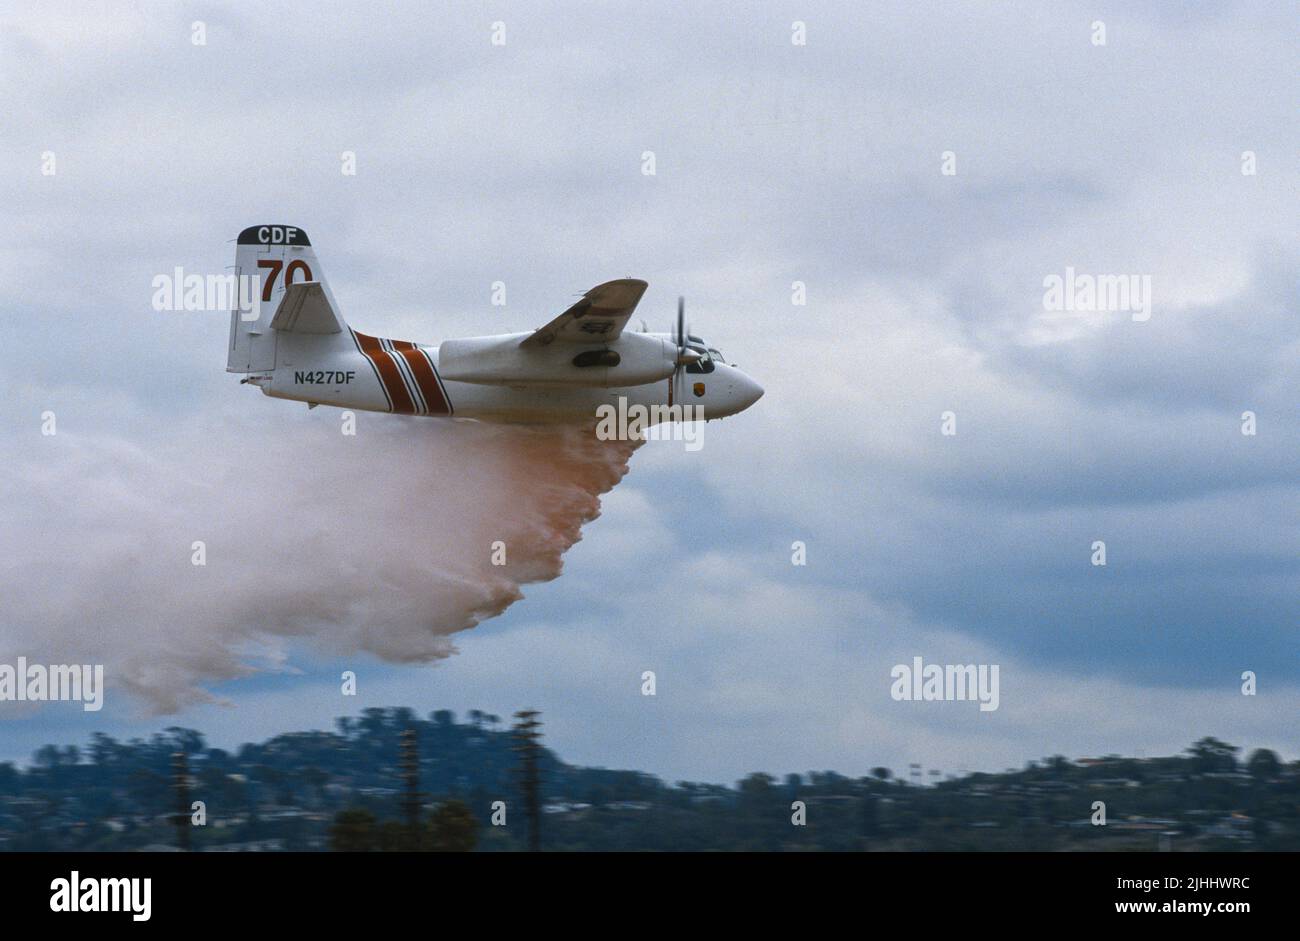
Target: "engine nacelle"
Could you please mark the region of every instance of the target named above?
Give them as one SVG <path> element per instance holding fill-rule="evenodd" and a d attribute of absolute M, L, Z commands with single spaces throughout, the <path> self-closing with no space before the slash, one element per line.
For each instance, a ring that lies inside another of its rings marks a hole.
<path fill-rule="evenodd" d="M 677 348 L 665 340 L 645 334 L 628 333 L 609 343 L 592 345 L 557 342 L 538 347 L 519 345 L 529 334 L 517 334 L 505 337 L 481 337 L 447 340 L 439 346 L 438 368 L 443 380 L 479 384 L 531 386 L 610 387 L 634 386 L 665 380 L 673 374 Z"/>

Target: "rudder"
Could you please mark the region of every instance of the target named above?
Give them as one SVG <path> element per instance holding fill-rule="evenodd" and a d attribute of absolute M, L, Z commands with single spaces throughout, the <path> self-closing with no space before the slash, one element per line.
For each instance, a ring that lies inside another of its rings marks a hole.
<path fill-rule="evenodd" d="M 276 366 L 277 332 L 271 328 L 271 321 L 288 285 L 300 282 L 319 282 L 331 305 L 337 310 L 322 271 L 306 232 L 300 227 L 284 225 L 257 225 L 244 229 L 237 239 L 236 270 L 238 284 L 251 284 L 251 290 L 241 290 L 236 309 L 232 312 L 227 371 L 251 373 L 273 370 Z"/>

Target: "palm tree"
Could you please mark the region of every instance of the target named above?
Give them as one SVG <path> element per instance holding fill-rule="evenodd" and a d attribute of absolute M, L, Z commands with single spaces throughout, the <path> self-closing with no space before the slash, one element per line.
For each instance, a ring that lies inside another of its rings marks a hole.
<path fill-rule="evenodd" d="M 402 810 L 406 823 L 408 841 L 411 849 L 415 849 L 419 841 L 419 814 L 423 797 L 419 789 L 419 766 L 418 745 L 415 728 L 409 727 L 400 732 L 398 765 L 403 787 Z"/>
<path fill-rule="evenodd" d="M 520 760 L 519 770 L 520 786 L 527 818 L 529 822 L 529 851 L 536 852 L 540 850 L 540 772 L 539 768 L 541 725 L 538 710 L 522 710 L 515 713 L 516 723 L 514 728 L 515 748 Z"/>

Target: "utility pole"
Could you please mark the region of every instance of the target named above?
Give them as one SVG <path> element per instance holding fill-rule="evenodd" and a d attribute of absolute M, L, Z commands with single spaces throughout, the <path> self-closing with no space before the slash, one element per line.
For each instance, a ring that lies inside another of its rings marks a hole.
<path fill-rule="evenodd" d="M 525 813 L 529 823 L 529 852 L 540 852 L 540 773 L 539 766 L 541 730 L 538 710 L 522 710 L 515 713 L 516 722 L 513 732 L 515 738 L 514 749 L 519 756 L 520 763 L 518 770 Z"/>
<path fill-rule="evenodd" d="M 407 728 L 400 734 L 399 755 L 399 767 L 404 789 L 402 801 L 402 810 L 406 821 L 410 850 L 418 850 L 420 846 L 419 832 L 421 801 L 421 795 L 419 791 L 419 762 L 416 732 L 414 728 Z"/>
<path fill-rule="evenodd" d="M 177 751 L 172 753 L 172 787 L 176 796 L 176 812 L 174 816 L 174 823 L 176 827 L 178 848 L 182 851 L 190 851 L 190 785 L 187 760 L 184 751 Z"/>

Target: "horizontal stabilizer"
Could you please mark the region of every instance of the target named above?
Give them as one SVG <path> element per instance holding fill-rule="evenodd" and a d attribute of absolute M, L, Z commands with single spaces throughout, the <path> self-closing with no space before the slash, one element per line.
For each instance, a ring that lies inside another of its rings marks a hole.
<path fill-rule="evenodd" d="M 271 328 L 278 331 L 306 334 L 331 334 L 343 332 L 344 322 L 331 305 L 320 282 L 295 282 L 288 286 L 270 324 Z"/>

